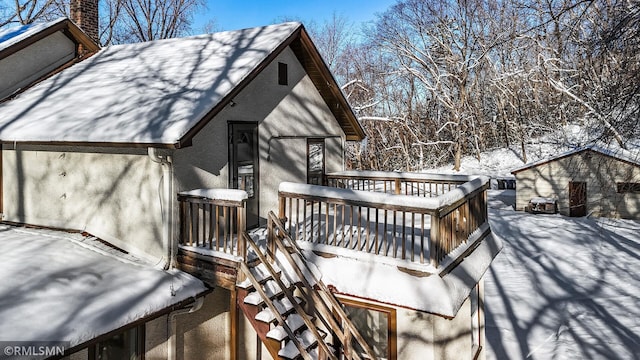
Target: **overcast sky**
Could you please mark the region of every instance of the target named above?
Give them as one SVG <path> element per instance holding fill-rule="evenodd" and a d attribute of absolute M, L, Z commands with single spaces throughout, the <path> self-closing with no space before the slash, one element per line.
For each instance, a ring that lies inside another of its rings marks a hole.
<path fill-rule="evenodd" d="M 214 19 L 218 30 L 232 30 L 271 24 L 284 18 L 289 19 L 299 19 L 304 22 L 313 21 L 320 23 L 331 17 L 333 13 L 343 16 L 357 24 L 375 19 L 375 14 L 382 12 L 389 8 L 396 0 L 286 0 L 207 0 L 207 10 L 195 17 L 194 32 L 198 33 L 210 19 Z"/>

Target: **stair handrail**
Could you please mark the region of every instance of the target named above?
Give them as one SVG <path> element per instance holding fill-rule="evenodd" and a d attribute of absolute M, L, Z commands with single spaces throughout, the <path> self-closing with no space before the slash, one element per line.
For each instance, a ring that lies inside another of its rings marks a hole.
<path fill-rule="evenodd" d="M 347 316 L 339 302 L 330 290 L 321 280 L 316 278 L 312 270 L 305 261 L 302 261 L 308 273 L 312 276 L 322 298 L 332 306 L 330 307 L 323 302 L 319 302 L 326 307 L 330 315 L 336 315 L 343 325 L 355 339 L 358 344 L 369 359 L 377 359 L 372 349 L 362 336 L 355 326 Z M 292 239 L 279 218 L 271 210 L 268 214 L 268 221 L 275 226 L 283 238 L 286 238 L 294 252 L 303 259 L 305 258 L 298 244 Z M 293 269 L 297 271 L 297 263 L 293 259 L 279 236 L 269 236 L 270 241 L 274 241 L 277 246 L 291 264 Z M 340 331 L 342 336 L 340 340 L 343 345 L 349 349 L 351 344 L 346 342 L 347 335 L 344 331 Z M 302 281 L 310 288 L 304 274 L 298 274 Z M 354 350 L 353 354 L 357 360 L 360 356 Z M 340 330 L 339 325 L 334 329 L 332 325 L 332 330 Z"/>

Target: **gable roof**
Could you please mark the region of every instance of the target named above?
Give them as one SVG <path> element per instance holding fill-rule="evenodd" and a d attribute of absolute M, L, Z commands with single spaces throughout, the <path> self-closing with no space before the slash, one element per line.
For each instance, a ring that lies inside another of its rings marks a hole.
<path fill-rule="evenodd" d="M 363 139 L 364 132 L 338 86 L 300 23 L 284 23 L 276 25 L 181 38 L 107 47 L 90 58 L 67 69 L 35 86 L 14 99 L 0 105 L 0 139 L 5 142 L 80 144 L 181 147 L 188 146 L 194 135 L 203 127 L 279 54 L 288 46 L 292 48 L 350 140 Z"/>
<path fill-rule="evenodd" d="M 60 31 L 64 32 L 66 35 L 77 43 L 82 45 L 89 51 L 96 51 L 100 49 L 99 45 L 89 37 L 76 25 L 70 20 L 66 18 L 60 18 L 54 21 L 43 23 L 35 23 L 14 27 L 9 27 L 4 29 L 0 29 L 0 59 L 4 58 L 54 33 Z"/>
<path fill-rule="evenodd" d="M 542 165 L 587 151 L 591 151 L 627 163 L 631 165 L 640 167 L 640 162 L 632 157 L 626 152 L 621 149 L 615 150 L 605 148 L 592 144 L 593 145 L 582 146 L 546 159 L 544 159 L 524 165 L 511 171 L 512 175 L 513 174 Z"/>

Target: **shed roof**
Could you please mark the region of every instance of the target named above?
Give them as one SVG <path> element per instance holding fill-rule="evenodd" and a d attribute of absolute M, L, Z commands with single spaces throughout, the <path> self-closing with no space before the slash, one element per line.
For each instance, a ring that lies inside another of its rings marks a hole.
<path fill-rule="evenodd" d="M 186 273 L 176 270 L 164 271 L 106 246 L 90 237 L 49 230 L 28 229 L 2 225 L 0 229 L 0 250 L 5 257 L 0 266 L 0 341 L 69 341 L 72 348 L 80 347 L 131 324 L 158 316 L 176 306 L 193 301 L 195 297 L 209 291 L 201 281 Z"/>
<path fill-rule="evenodd" d="M 621 149 L 612 149 L 606 148 L 593 144 L 585 146 L 579 147 L 554 156 L 524 165 L 511 171 L 512 175 L 516 173 L 552 162 L 564 158 L 569 157 L 582 152 L 589 151 L 598 153 L 602 155 L 610 157 L 617 160 L 622 161 L 631 165 L 640 167 L 640 163 L 637 156 L 634 158 L 629 152 Z"/>
<path fill-rule="evenodd" d="M 300 23 L 291 22 L 276 25 L 187 37 L 108 47 L 89 58 L 36 85 L 16 98 L 0 105 L 0 139 L 5 142 L 94 144 L 109 145 L 182 147 L 189 145 L 192 137 L 287 46 L 291 47 L 345 132 L 348 139 L 354 140 L 364 138 L 364 133 L 340 89 Z"/>

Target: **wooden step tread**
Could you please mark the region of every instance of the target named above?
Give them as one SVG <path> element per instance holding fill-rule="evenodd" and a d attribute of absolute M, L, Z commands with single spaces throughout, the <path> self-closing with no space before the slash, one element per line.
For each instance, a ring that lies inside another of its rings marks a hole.
<path fill-rule="evenodd" d="M 250 268 L 251 272 L 259 283 L 262 283 L 267 280 L 272 278 L 272 276 L 267 267 L 264 263 L 259 263 L 259 265 Z M 282 273 L 281 272 L 281 271 L 276 264 L 271 264 L 276 274 Z"/>
<path fill-rule="evenodd" d="M 311 347 L 317 344 L 317 340 L 314 336 L 310 330 L 306 330 L 296 337 L 301 346 L 309 352 L 313 359 L 317 359 L 318 352 L 315 348 L 311 350 Z M 289 340 L 285 345 L 278 353 L 278 355 L 286 359 L 293 359 L 297 358 L 301 354 L 293 341 Z"/>
<path fill-rule="evenodd" d="M 277 283 L 276 281 L 272 280 L 268 280 L 263 286 L 263 288 L 266 294 L 269 298 L 274 298 L 281 294 L 283 291 Z"/>
<path fill-rule="evenodd" d="M 259 293 L 255 291 L 250 293 L 245 297 L 243 302 L 246 304 L 257 306 L 263 303 L 264 302 L 262 298 L 259 294 Z"/>
<path fill-rule="evenodd" d="M 275 315 L 273 313 L 270 308 L 266 308 L 261 311 L 255 316 L 255 320 L 260 321 L 266 323 L 271 323 L 275 321 L 276 319 Z"/>

